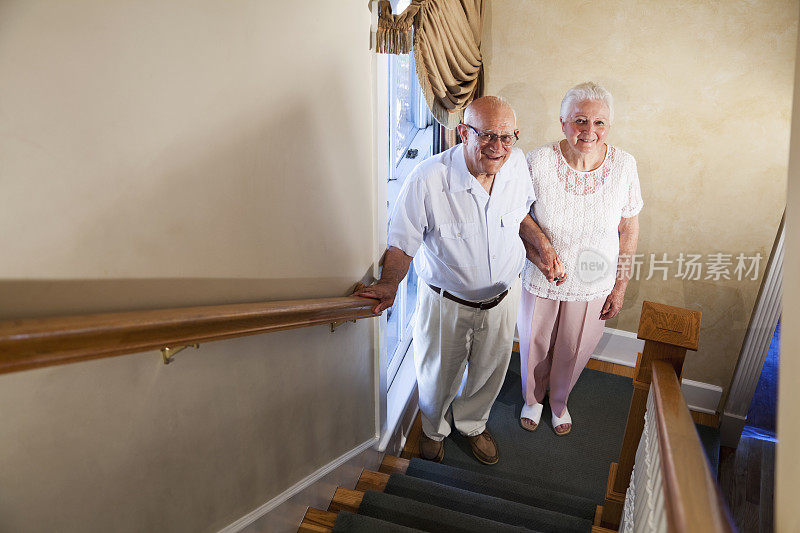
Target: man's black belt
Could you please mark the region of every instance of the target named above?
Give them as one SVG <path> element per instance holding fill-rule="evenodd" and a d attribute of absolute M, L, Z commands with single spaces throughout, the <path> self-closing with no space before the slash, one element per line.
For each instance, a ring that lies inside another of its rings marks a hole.
<path fill-rule="evenodd" d="M 484 310 L 492 309 L 498 305 L 505 297 L 508 293 L 508 289 L 492 299 L 481 302 L 474 302 L 460 298 L 438 287 L 432 285 L 428 285 L 433 291 L 441 295 L 445 298 L 449 299 L 457 303 L 473 308 Z"/>

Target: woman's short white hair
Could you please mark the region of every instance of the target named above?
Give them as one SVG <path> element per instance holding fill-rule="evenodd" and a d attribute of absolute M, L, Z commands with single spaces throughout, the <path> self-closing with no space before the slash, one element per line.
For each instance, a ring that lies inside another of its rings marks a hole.
<path fill-rule="evenodd" d="M 574 105 L 584 101 L 591 100 L 601 101 L 605 103 L 609 111 L 609 122 L 613 122 L 614 115 L 613 102 L 613 98 L 610 92 L 600 85 L 593 82 L 586 82 L 577 85 L 568 90 L 561 103 L 560 117 L 563 121 L 568 117 Z"/>

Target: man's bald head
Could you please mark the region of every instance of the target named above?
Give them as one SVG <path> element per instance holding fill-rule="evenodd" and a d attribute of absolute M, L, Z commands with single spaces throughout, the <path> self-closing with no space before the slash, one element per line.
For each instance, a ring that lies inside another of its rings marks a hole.
<path fill-rule="evenodd" d="M 516 116 L 514 111 L 508 101 L 501 97 L 495 96 L 484 96 L 472 101 L 466 108 L 464 114 L 464 122 L 468 124 L 472 124 L 476 122 L 481 122 L 490 117 L 496 117 L 510 114 L 513 118 L 514 127 L 516 127 Z"/>
<path fill-rule="evenodd" d="M 463 123 L 458 126 L 458 131 L 463 143 L 463 147 L 466 164 L 471 174 L 479 179 L 487 178 L 492 179 L 511 155 L 513 142 L 504 144 L 502 139 L 517 138 L 515 113 L 508 102 L 500 97 L 492 96 L 485 96 L 471 102 L 465 110 Z"/>

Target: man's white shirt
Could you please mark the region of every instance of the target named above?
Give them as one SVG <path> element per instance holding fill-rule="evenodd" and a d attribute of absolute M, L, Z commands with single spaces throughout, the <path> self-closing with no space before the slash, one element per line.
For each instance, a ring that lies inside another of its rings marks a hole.
<path fill-rule="evenodd" d="M 407 178 L 402 187 L 391 220 L 387 243 L 416 258 L 417 274 L 426 284 L 436 286 L 467 300 L 481 301 L 493 298 L 511 286 L 524 266 L 525 252 L 519 233 L 520 222 L 528 213 L 535 198 L 525 157 L 520 149 L 515 148 L 494 179 L 491 196 L 467 168 L 462 144 L 456 146 L 421 162 Z"/>

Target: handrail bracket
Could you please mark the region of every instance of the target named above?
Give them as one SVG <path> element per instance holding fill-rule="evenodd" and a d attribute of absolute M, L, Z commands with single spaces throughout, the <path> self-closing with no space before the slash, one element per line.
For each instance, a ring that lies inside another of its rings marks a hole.
<path fill-rule="evenodd" d="M 161 351 L 163 359 L 163 363 L 166 365 L 172 363 L 176 354 L 190 347 L 197 349 L 199 349 L 199 344 L 191 344 L 189 345 L 180 346 L 172 347 L 165 347 L 161 348 Z"/>
<path fill-rule="evenodd" d="M 330 329 L 331 333 L 335 332 L 336 329 L 345 324 L 349 322 L 356 323 L 357 319 L 351 319 L 353 320 L 335 321 L 330 323 Z"/>

